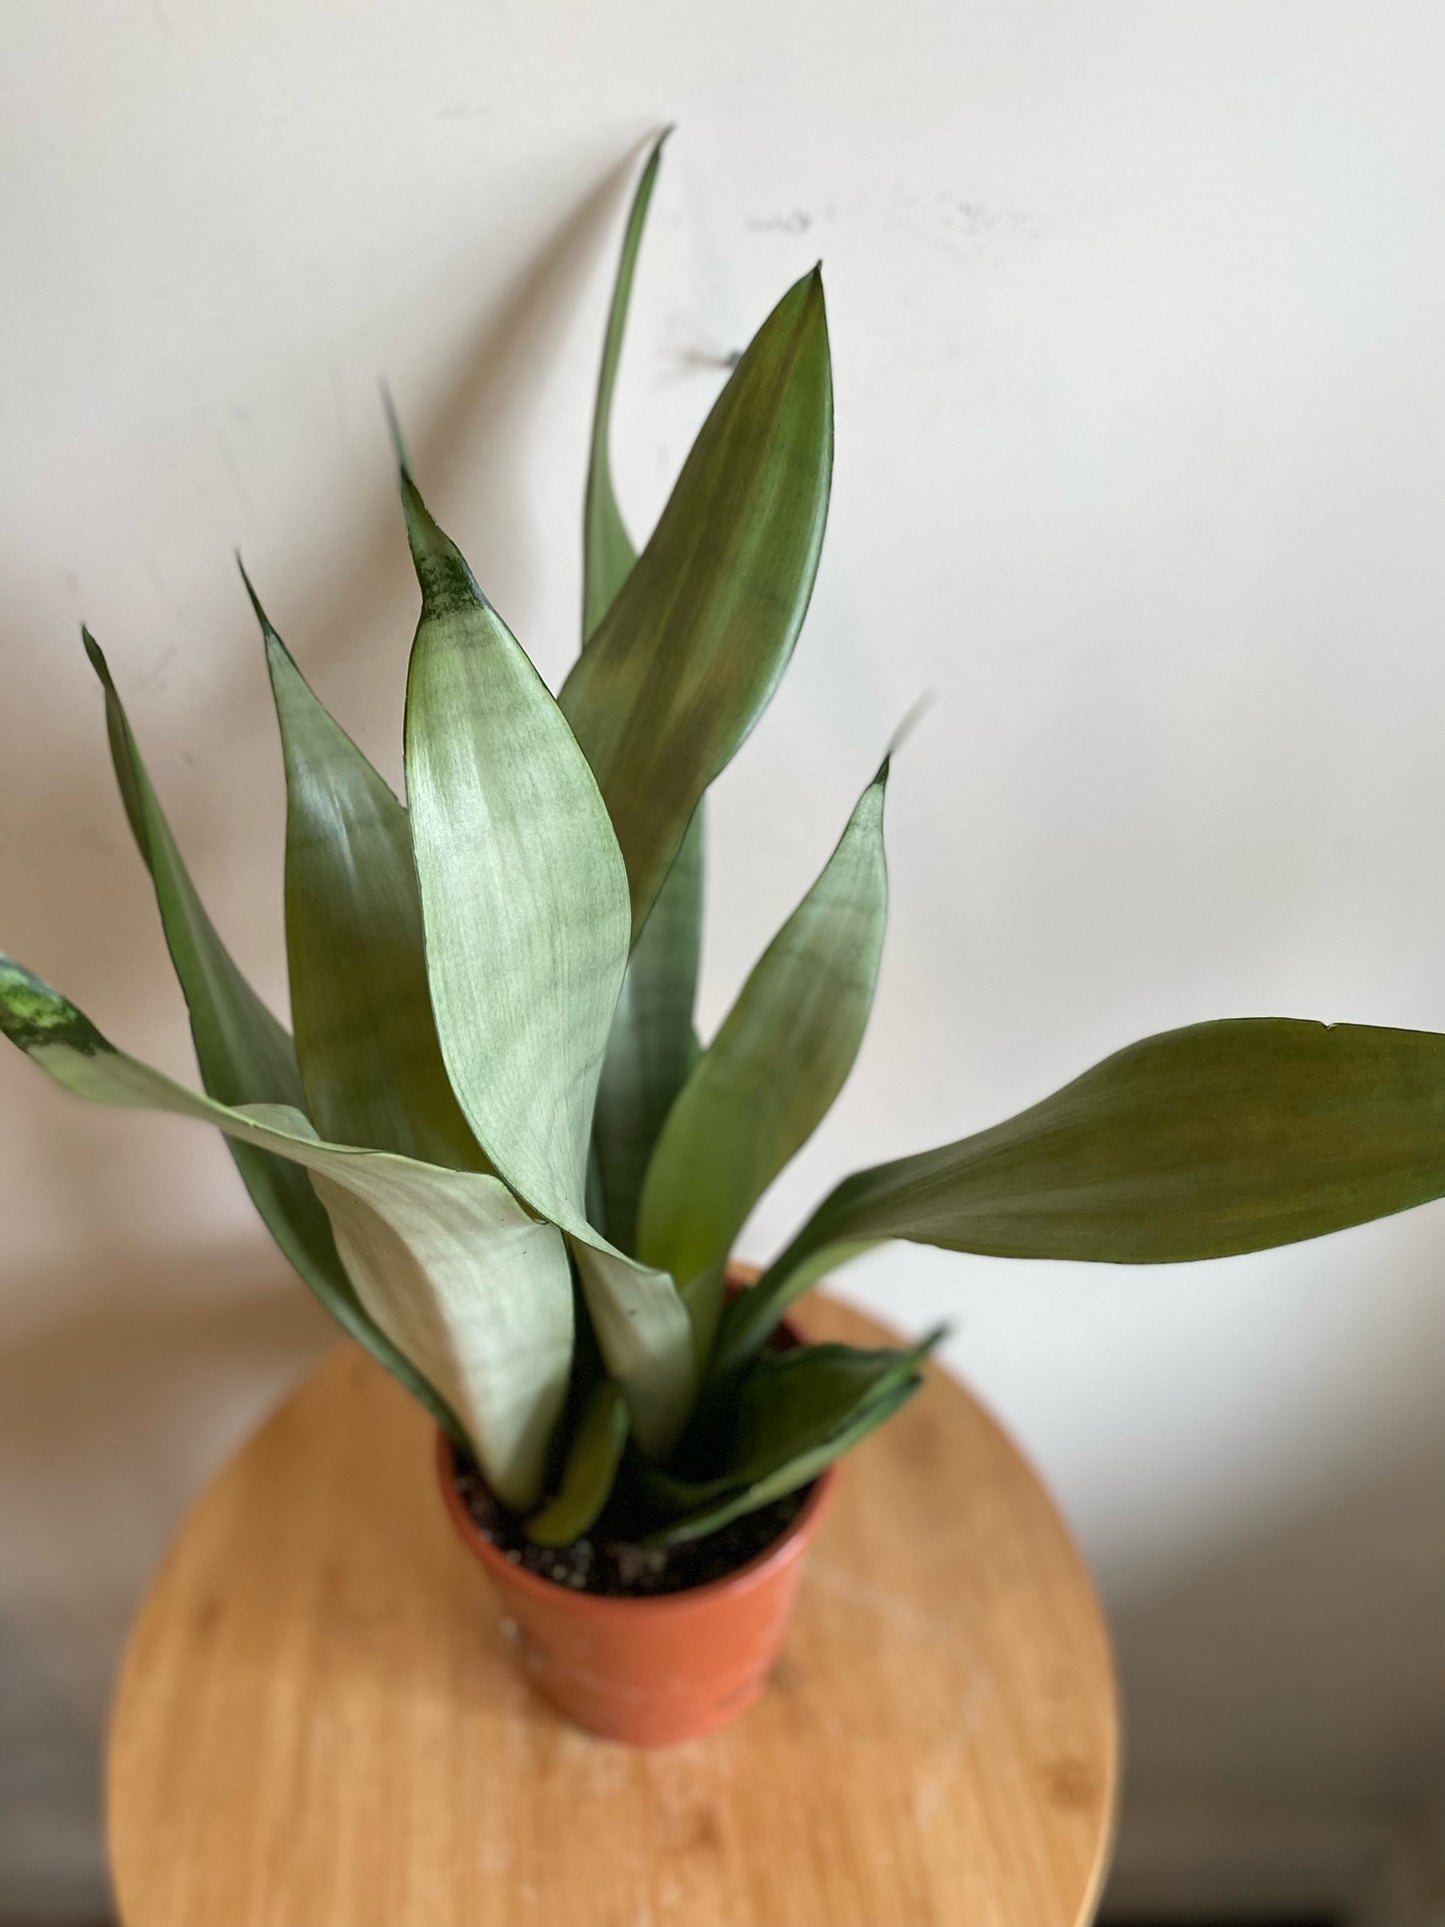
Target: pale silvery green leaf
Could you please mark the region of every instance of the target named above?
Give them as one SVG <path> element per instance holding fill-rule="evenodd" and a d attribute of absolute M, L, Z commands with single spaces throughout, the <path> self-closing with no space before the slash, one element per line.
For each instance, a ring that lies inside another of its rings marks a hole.
<path fill-rule="evenodd" d="M 627 866 L 634 932 L 639 935 L 702 795 L 750 732 L 788 663 L 810 596 L 821 549 L 832 458 L 832 408 L 828 343 L 821 282 L 815 270 L 785 295 L 745 352 L 699 434 L 656 529 L 567 680 L 560 701 L 597 777 Z"/>
<path fill-rule="evenodd" d="M 308 1113 L 330 1140 L 385 1150 L 444 1167 L 484 1171 L 486 1163 L 448 1083 L 436 1032 L 425 967 L 422 917 L 406 812 L 389 787 L 315 696 L 245 580 L 263 633 L 282 742 L 288 797 L 285 884 L 286 926 L 293 1023 Z"/>
<path fill-rule="evenodd" d="M 825 1116 L 853 1065 L 867 1025 L 881 957 L 888 906 L 883 819 L 888 761 L 862 795 L 828 864 L 759 961 L 712 1042 L 698 1060 L 667 1118 L 647 1173 L 639 1219 L 639 1256 L 669 1271 L 684 1285 L 724 1258 L 756 1202 Z"/>
<path fill-rule="evenodd" d="M 9 959 L 0 959 L 0 1029 L 61 1085 L 94 1103 L 165 1111 L 215 1124 L 231 1138 L 289 1161 L 312 1175 L 366 1314 L 456 1410 L 495 1493 L 511 1507 L 529 1507 L 540 1491 L 550 1433 L 566 1397 L 573 1342 L 572 1275 L 560 1233 L 530 1217 L 495 1176 L 440 1169 L 388 1153 L 322 1143 L 302 1113 L 287 1105 L 226 1106 L 192 1091 L 114 1048 L 73 1004 Z"/>
<path fill-rule="evenodd" d="M 1151 1037 L 1118 1052 L 1037 1105 L 975 1136 L 853 1175 L 835 1188 L 757 1285 L 727 1307 L 719 1336 L 716 1369 L 724 1373 L 765 1343 L 818 1257 L 833 1246 L 902 1239 L 997 1256 L 1140 1264 L 1202 1260 L 1297 1242 L 1410 1208 L 1445 1194 L 1445 1035 L 1283 1019 L 1246 1019 L 1201 1024 Z"/>
<path fill-rule="evenodd" d="M 166 939 L 187 1005 L 202 1083 L 210 1096 L 225 1104 L 272 1101 L 302 1107 L 304 1098 L 292 1040 L 244 978 L 216 932 L 193 886 L 150 781 L 103 654 L 88 632 L 82 632 L 87 654 L 104 690 L 109 744 L 122 799 L 139 851 L 151 874 Z M 331 1225 L 304 1171 L 245 1142 L 227 1141 L 256 1209 L 287 1259 L 325 1307 L 457 1437 L 462 1428 L 442 1397 L 395 1348 L 363 1309 L 338 1255 Z"/>
<path fill-rule="evenodd" d="M 700 802 L 631 956 L 610 1031 L 599 1084 L 594 1125 L 594 1151 L 602 1202 L 602 1223 L 611 1242 L 628 1251 L 634 1250 L 637 1207 L 646 1168 L 663 1122 L 688 1073 L 697 1048 L 693 1019 L 701 943 L 703 900 L 704 805 Z M 609 313 L 594 415 L 584 517 L 584 642 L 590 639 L 631 571 L 636 555 L 616 501 L 610 458 L 611 414 L 638 253 L 666 133 L 653 146 L 636 189 L 628 219 Z"/>
<path fill-rule="evenodd" d="M 643 1450 L 656 1457 L 663 1457 L 677 1438 L 692 1407 L 698 1387 L 698 1360 L 692 1322 L 671 1276 L 614 1250 L 589 1226 L 568 1236 L 590 1315 L 608 1370 L 626 1392 L 634 1433 Z"/>
<path fill-rule="evenodd" d="M 494 1168 L 523 1200 L 570 1235 L 608 1371 L 625 1387 L 638 1439 L 647 1451 L 664 1451 L 686 1416 L 697 1379 L 690 1324 L 672 1279 L 613 1250 L 588 1221 L 585 1206 L 589 1137 L 602 1057 L 629 950 L 630 920 L 625 869 L 596 781 L 555 701 L 403 471 L 403 500 L 423 604 L 409 671 L 405 739 L 409 815 L 423 911 L 428 979 L 451 1088 Z"/>
<path fill-rule="evenodd" d="M 567 724 L 532 664 L 403 474 L 407 527 L 424 601 L 408 675 L 405 734 L 407 793 L 425 929 L 426 966 L 443 1054 L 453 1088 L 480 1143 L 508 1184 L 537 1210 L 569 1230 L 579 1229 L 589 1133 L 600 1065 L 628 954 L 630 931 L 625 871 L 598 787 Z"/>
<path fill-rule="evenodd" d="M 583 601 L 583 642 L 592 636 L 635 561 L 635 551 L 617 504 L 610 459 L 610 421 L 634 278 L 649 205 L 660 167 L 663 146 L 671 130 L 666 128 L 652 146 L 637 186 L 629 212 L 608 316 L 594 415 L 584 514 Z"/>

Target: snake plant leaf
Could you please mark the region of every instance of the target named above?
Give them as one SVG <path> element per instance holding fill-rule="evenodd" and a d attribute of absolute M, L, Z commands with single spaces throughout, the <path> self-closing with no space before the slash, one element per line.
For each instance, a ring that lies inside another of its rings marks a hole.
<path fill-rule="evenodd" d="M 653 1507 L 674 1515 L 650 1542 L 667 1544 L 694 1537 L 798 1489 L 895 1411 L 918 1386 L 920 1365 L 945 1334 L 938 1330 L 910 1349 L 865 1350 L 831 1343 L 756 1358 L 741 1377 L 731 1400 L 731 1421 L 713 1452 L 718 1468 L 706 1477 L 680 1478 L 649 1468 L 641 1474 L 643 1490 Z"/>
<path fill-rule="evenodd" d="M 667 1119 L 649 1167 L 641 1203 L 638 1250 L 642 1260 L 670 1270 L 683 1286 L 724 1257 L 756 1202 L 824 1118 L 850 1072 L 866 1029 L 881 958 L 888 904 L 882 821 L 889 765 L 887 759 L 860 799 L 827 865 L 759 960 L 716 1036 L 698 1060 Z"/>
<path fill-rule="evenodd" d="M 0 1030 L 61 1085 L 94 1103 L 164 1111 L 214 1124 L 233 1139 L 291 1162 L 315 1182 L 352 1282 L 367 1314 L 458 1414 L 495 1492 L 510 1506 L 529 1507 L 540 1489 L 551 1430 L 566 1398 L 573 1343 L 573 1287 L 564 1242 L 556 1229 L 530 1217 L 495 1176 L 444 1170 L 389 1153 L 324 1144 L 301 1112 L 284 1105 L 227 1106 L 189 1090 L 115 1048 L 73 1004 L 20 966 L 0 958 Z"/>
<path fill-rule="evenodd" d="M 832 458 L 832 405 L 828 340 L 821 279 L 816 269 L 786 293 L 746 350 L 705 423 L 651 538 L 564 685 L 560 703 L 596 775 L 627 865 L 634 935 L 639 935 L 702 795 L 750 732 L 788 663 L 810 597 L 822 543 Z"/>
<path fill-rule="evenodd" d="M 635 190 L 626 225 L 608 316 L 595 406 L 584 513 L 583 610 L 584 642 L 592 637 L 637 557 L 617 502 L 610 459 L 610 425 L 617 375 L 623 346 L 634 278 L 648 210 L 661 164 L 662 150 L 672 128 L 665 128 L 653 144 Z"/>
<path fill-rule="evenodd" d="M 423 911 L 427 970 L 443 1058 L 463 1112 L 494 1168 L 528 1205 L 569 1234 L 607 1368 L 627 1392 L 634 1428 L 645 1450 L 665 1451 L 686 1417 L 697 1383 L 690 1322 L 671 1278 L 612 1249 L 587 1220 L 585 1204 L 589 1139 L 600 1068 L 629 950 L 630 920 L 625 869 L 596 781 L 553 697 L 402 469 L 403 502 L 423 604 L 408 676 L 405 753 L 411 829 Z"/>
<path fill-rule="evenodd" d="M 137 846 L 151 874 L 170 952 L 188 1007 L 202 1081 L 209 1095 L 224 1104 L 276 1100 L 298 1106 L 304 1097 L 292 1041 L 237 968 L 201 904 L 152 787 L 104 655 L 87 630 L 82 632 L 87 654 L 105 693 L 108 740 L 121 796 Z M 457 1442 L 465 1442 L 465 1430 L 445 1399 L 392 1343 L 364 1308 L 340 1259 L 330 1220 L 306 1174 L 299 1167 L 247 1143 L 227 1139 L 233 1158 L 257 1210 L 288 1262 L 336 1320 L 409 1390 Z"/>
<path fill-rule="evenodd" d="M 636 1250 L 638 1208 L 646 1173 L 665 1121 L 700 1051 L 693 1021 L 701 950 L 704 860 L 703 806 L 701 802 L 629 961 L 609 1036 L 598 1092 L 593 1133 L 607 1230 L 610 1239 L 624 1250 Z"/>
<path fill-rule="evenodd" d="M 679 1288 L 693 1325 L 695 1346 L 699 1361 L 705 1366 L 711 1358 L 728 1290 L 728 1263 L 726 1257 L 721 1257 Z"/>
<path fill-rule="evenodd" d="M 424 601 L 408 675 L 405 732 L 406 780 L 425 931 L 426 965 L 443 1055 L 461 1107 L 496 1169 L 532 1207 L 567 1229 L 579 1229 L 590 1127 L 601 1061 L 629 950 L 630 932 L 625 871 L 597 784 L 553 697 L 403 470 L 407 529 Z"/>
<path fill-rule="evenodd" d="M 317 699 L 272 625 L 242 570 L 263 635 L 283 747 L 288 799 L 285 880 L 286 926 L 293 1023 L 309 1115 L 330 1140 L 384 1150 L 448 1168 L 482 1170 L 488 1167 L 447 1080 L 431 1006 L 425 965 L 422 917 L 406 811 L 374 768 Z"/>
<path fill-rule="evenodd" d="M 1241 1019 L 1200 1024 L 1147 1038 L 1107 1058 L 1041 1103 L 975 1136 L 853 1175 L 834 1189 L 755 1288 L 729 1305 L 718 1341 L 717 1369 L 724 1372 L 766 1341 L 814 1260 L 834 1245 L 900 1239 L 991 1255 L 1138 1264 L 1203 1260 L 1300 1241 L 1410 1208 L 1445 1194 L 1445 1035 L 1284 1019 Z"/>
<path fill-rule="evenodd" d="M 695 1402 L 699 1379 L 692 1320 L 670 1274 L 644 1265 L 615 1249 L 588 1227 L 584 1235 L 570 1234 L 569 1241 L 593 1326 L 608 1370 L 626 1393 L 633 1432 L 643 1450 L 657 1459 L 666 1455 L 680 1433 Z"/>
<path fill-rule="evenodd" d="M 82 632 L 87 655 L 104 691 L 109 746 L 121 796 L 135 841 L 152 878 L 167 943 L 187 1005 L 201 1078 L 208 1095 L 225 1104 L 272 1101 L 303 1107 L 304 1097 L 292 1039 L 245 979 L 215 930 L 194 887 L 154 791 L 103 652 L 88 631 Z M 283 1254 L 322 1303 L 456 1435 L 458 1425 L 441 1398 L 395 1350 L 364 1312 L 341 1263 L 329 1220 L 304 1172 L 295 1166 L 233 1139 L 229 1145 L 246 1188 Z"/>
<path fill-rule="evenodd" d="M 838 1459 L 846 1455 L 870 1433 L 895 1415 L 923 1384 L 922 1379 L 917 1377 L 905 1381 L 892 1392 L 865 1407 L 854 1424 L 751 1486 L 703 1502 L 643 1539 L 645 1546 L 665 1546 L 700 1538 L 809 1484 Z"/>
<path fill-rule="evenodd" d="M 584 1406 L 567 1457 L 561 1486 L 555 1497 L 526 1523 L 527 1536 L 540 1545 L 567 1546 L 591 1529 L 610 1497 L 629 1432 L 628 1406 L 621 1387 L 609 1379 L 595 1385 Z"/>
<path fill-rule="evenodd" d="M 693 1019 L 700 955 L 703 906 L 703 806 L 700 802 L 630 958 L 612 1025 L 598 1089 L 593 1139 L 602 1206 L 602 1223 L 611 1241 L 628 1252 L 635 1249 L 637 1206 L 647 1165 L 665 1119 L 698 1051 Z M 593 422 L 584 519 L 584 642 L 592 637 L 631 570 L 637 556 L 617 505 L 610 454 L 612 408 L 638 254 L 667 129 L 652 148 L 637 187 L 627 221 L 607 326 Z"/>

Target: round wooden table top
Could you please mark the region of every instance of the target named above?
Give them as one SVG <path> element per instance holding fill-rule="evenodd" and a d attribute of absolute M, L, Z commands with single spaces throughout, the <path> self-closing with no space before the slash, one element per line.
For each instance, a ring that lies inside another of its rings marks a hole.
<path fill-rule="evenodd" d="M 1117 1724 L 1108 1640 L 1087 1572 L 1044 1488 L 998 1424 L 944 1371 L 850 1457 L 837 1503 L 808 1561 L 786 1655 L 764 1699 L 725 1732 L 681 1748 L 637 1753 L 576 1731 L 525 1685 L 481 1569 L 456 1536 L 436 1489 L 430 1421 L 361 1350 L 345 1345 L 263 1426 L 197 1501 L 142 1609 L 122 1672 L 108 1756 L 109 1839 L 119 1909 L 127 1927 L 1073 1927 L 1092 1918 L 1107 1858 L 1116 1790 Z M 878 1345 L 891 1336 L 853 1310 L 814 1297 L 797 1320 L 810 1337 Z"/>

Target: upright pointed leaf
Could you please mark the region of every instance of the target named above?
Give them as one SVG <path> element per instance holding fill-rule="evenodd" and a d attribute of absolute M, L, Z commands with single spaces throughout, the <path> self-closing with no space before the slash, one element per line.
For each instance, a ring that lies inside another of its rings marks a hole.
<path fill-rule="evenodd" d="M 639 933 L 702 795 L 751 730 L 787 664 L 811 594 L 826 514 L 832 447 L 830 368 L 821 280 L 815 271 L 785 295 L 744 354 L 698 437 L 654 533 L 568 679 L 560 701 L 597 777 L 627 865 L 634 931 Z"/>
<path fill-rule="evenodd" d="M 168 947 L 187 1005 L 202 1082 L 210 1096 L 225 1104 L 271 1101 L 302 1107 L 305 1101 L 292 1040 L 247 982 L 216 932 L 191 881 L 152 786 L 103 653 L 88 632 L 82 632 L 87 655 L 104 689 L 108 738 L 116 776 L 132 832 L 151 875 Z M 285 1256 L 325 1305 L 401 1377 L 408 1369 L 365 1317 L 340 1262 L 329 1221 L 303 1171 L 246 1144 L 231 1141 L 233 1157 L 255 1205 Z M 417 1383 L 411 1387 L 443 1409 L 435 1394 Z"/>
<path fill-rule="evenodd" d="M 629 929 L 625 872 L 597 784 L 563 716 L 523 650 L 477 587 L 460 553 L 434 522 L 409 477 L 403 477 L 407 525 L 424 602 L 408 676 L 405 739 L 407 788 L 425 931 L 426 963 L 443 1055 L 461 1106 L 497 1170 L 534 1208 L 569 1230 L 581 1228 L 589 1131 L 602 1056 L 628 953 Z"/>
<path fill-rule="evenodd" d="M 978 1135 L 856 1174 L 837 1186 L 759 1283 L 727 1308 L 719 1340 L 717 1370 L 725 1371 L 761 1347 L 821 1255 L 834 1246 L 897 1238 L 990 1255 L 1141 1264 L 1202 1260 L 1295 1242 L 1404 1210 L 1445 1194 L 1445 1035 L 1271 1018 L 1206 1023 L 1154 1036 L 1111 1056 L 1041 1103 Z"/>
<path fill-rule="evenodd" d="M 572 1276 L 562 1238 L 553 1227 L 533 1221 L 495 1176 L 444 1170 L 390 1154 L 322 1143 L 302 1114 L 284 1105 L 227 1106 L 188 1090 L 146 1065 L 117 1051 L 73 1004 L 10 960 L 0 958 L 0 1030 L 63 1086 L 95 1103 L 166 1111 L 212 1123 L 235 1140 L 288 1161 L 313 1177 L 359 1297 L 370 1317 L 459 1414 L 495 1491 L 508 1504 L 526 1508 L 538 1496 L 551 1430 L 566 1396 L 573 1338 Z"/>
<path fill-rule="evenodd" d="M 426 977 L 421 908 L 405 810 L 370 763 L 315 697 L 246 581 L 261 626 L 281 733 L 287 783 L 286 922 L 293 1020 L 308 1109 L 322 1132 L 333 1141 L 386 1150 L 449 1168 L 483 1170 L 487 1165 L 447 1082 Z"/>
<path fill-rule="evenodd" d="M 635 551 L 617 504 L 610 459 L 610 424 L 617 374 L 624 341 L 632 287 L 648 209 L 660 167 L 662 151 L 671 129 L 665 129 L 651 148 L 630 207 L 607 323 L 594 416 L 584 515 L 583 628 L 584 643 L 591 638 L 634 563 Z"/>
<path fill-rule="evenodd" d="M 635 1250 L 637 1205 L 647 1165 L 664 1120 L 697 1054 L 693 1020 L 701 943 L 703 896 L 704 805 L 700 802 L 631 956 L 613 1020 L 600 1078 L 594 1127 L 594 1147 L 607 1236 L 623 1250 Z M 593 424 L 584 521 L 584 642 L 590 640 L 631 570 L 637 556 L 617 504 L 611 471 L 610 434 L 615 385 L 644 225 L 667 132 L 654 145 L 637 186 L 626 227 L 608 321 Z"/>
<path fill-rule="evenodd" d="M 639 1254 L 645 1261 L 669 1270 L 683 1285 L 723 1259 L 756 1202 L 825 1116 L 851 1069 L 867 1026 L 881 957 L 888 901 L 882 818 L 888 770 L 887 761 L 862 796 L 825 869 L 758 962 L 714 1040 L 702 1054 L 669 1115 L 647 1173 L 640 1214 Z"/>
<path fill-rule="evenodd" d="M 693 1022 L 701 949 L 704 860 L 703 803 L 699 807 L 629 961 L 609 1037 L 598 1090 L 594 1137 L 609 1238 L 624 1250 L 636 1250 L 638 1206 L 648 1165 L 667 1117 L 694 1064 L 699 1049 Z"/>
<path fill-rule="evenodd" d="M 597 784 L 561 712 L 520 646 L 479 591 L 460 553 L 434 522 L 408 475 L 402 493 L 423 603 L 408 679 L 406 761 L 410 816 L 425 928 L 427 969 L 444 1060 L 463 1112 L 495 1169 L 532 1208 L 571 1234 L 590 1310 L 610 1372 L 626 1389 L 638 1437 L 647 1450 L 663 1450 L 686 1416 L 696 1382 L 690 1325 L 672 1280 L 613 1251 L 588 1222 L 584 1205 L 589 1137 L 600 1066 L 628 952 L 630 925 L 625 871 Z"/>
<path fill-rule="evenodd" d="M 82 632 L 87 654 L 104 689 L 110 750 L 131 829 L 154 882 L 166 938 L 187 1003 L 200 1069 L 209 1091 L 222 1102 L 273 1101 L 302 1105 L 304 1101 L 292 1040 L 241 973 L 216 932 L 194 888 L 151 785 L 102 651 L 88 632 Z"/>

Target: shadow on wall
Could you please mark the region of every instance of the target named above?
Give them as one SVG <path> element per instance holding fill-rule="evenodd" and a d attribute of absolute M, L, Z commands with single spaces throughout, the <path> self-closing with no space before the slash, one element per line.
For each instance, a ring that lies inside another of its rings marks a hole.
<path fill-rule="evenodd" d="M 0 1916 L 87 1923 L 106 1914 L 99 1818 L 99 1753 L 112 1672 L 131 1613 L 188 1499 L 274 1400 L 335 1338 L 335 1328 L 260 1238 L 232 1249 L 113 1254 L 128 1166 L 163 1149 L 137 1139 L 111 1162 L 68 1110 L 39 1097 L 25 1128 L 26 1164 L 53 1181 L 68 1244 L 46 1275 L 7 1274 L 4 1299 L 26 1309 L 21 1336 L 0 1342 Z M 631 161 L 580 201 L 460 354 L 449 383 L 421 405 L 400 394 L 416 465 L 443 513 L 465 467 L 469 549 L 500 597 L 522 598 L 533 543 L 517 478 L 538 378 L 613 227 Z M 34 960 L 63 983 L 95 983 L 95 920 L 106 917 L 105 1012 L 147 1009 L 157 948 L 126 940 L 152 912 L 146 883 L 127 841 L 101 745 L 98 692 L 92 731 L 67 755 L 43 740 L 18 701 L 3 720 L 4 852 L 79 852 L 79 867 L 14 870 L 15 937 L 40 944 Z M 399 511 L 379 437 L 378 460 L 344 555 L 327 560 L 302 550 L 291 565 L 305 585 L 276 616 L 310 670 L 355 653 L 355 635 L 380 604 L 408 611 L 415 602 Z M 206 659 L 207 695 L 191 734 L 247 765 L 260 751 L 243 724 L 266 713 L 246 705 L 265 681 L 238 587 L 236 634 Z M 203 754 L 188 780 L 171 781 L 174 760 L 166 757 L 162 793 L 200 887 L 249 861 L 255 824 L 209 799 Z M 163 705 L 133 703 L 143 747 L 165 731 Z M 4 1083 L 7 1103 L 32 1097 L 31 1072 Z M 75 648 L 77 695 L 89 675 Z M 118 681 L 128 691 L 123 652 L 115 651 Z M 65 1316 L 45 1321 L 46 1305 L 65 1305 Z"/>
<path fill-rule="evenodd" d="M 1440 1661 L 1445 1604 L 1445 1429 L 1436 1413 L 1314 1503 L 1257 1526 L 1156 1591 L 1116 1607 L 1112 1616 L 1128 1741 L 1126 1786 L 1110 1903 L 1123 1919 L 1171 1907 L 1179 1918 L 1202 1917 L 1200 1909 L 1321 1909 L 1363 1927 L 1439 1918 L 1431 1909 L 1445 1899 L 1445 1825 L 1421 1826 L 1435 1788 L 1445 1793 L 1445 1670 Z"/>
<path fill-rule="evenodd" d="M 505 613 L 525 602 L 538 548 L 520 479 L 527 469 L 532 417 L 546 372 L 568 332 L 580 296 L 615 238 L 620 203 L 637 170 L 636 156 L 629 156 L 579 201 L 458 353 L 454 371 L 439 382 L 440 392 L 421 402 L 407 390 L 395 395 L 412 467 L 440 521 L 456 535 L 492 601 Z M 379 451 L 376 477 L 352 554 L 340 573 L 316 572 L 299 585 L 293 621 L 304 666 L 320 669 L 348 659 L 359 622 L 380 604 L 397 607 L 408 642 L 416 597 L 391 470 Z M 578 421 L 577 470 L 583 472 L 587 423 Z M 466 502 L 465 528 L 450 507 L 460 495 Z M 579 478 L 575 541 L 581 541 L 582 495 Z"/>
<path fill-rule="evenodd" d="M 494 602 L 513 608 L 527 599 L 535 543 L 521 478 L 536 400 L 584 289 L 611 242 L 636 159 L 629 157 L 582 197 L 454 356 L 454 364 L 426 399 L 397 395 L 414 466 L 443 522 L 450 519 Z M 5 771 L 0 866 L 11 917 L 50 936 L 41 967 L 62 982 L 73 957 L 83 965 L 93 952 L 93 933 L 76 928 L 72 855 L 104 862 L 105 895 L 111 895 L 110 857 L 129 867 L 134 861 L 105 754 L 100 695 L 74 636 L 40 635 L 22 615 L 7 654 L 44 663 L 46 677 L 63 676 L 73 702 L 90 706 L 75 754 L 60 756 L 19 700 L 0 719 L 0 767 Z M 344 551 L 320 555 L 303 530 L 290 557 L 271 561 L 257 586 L 307 673 L 338 696 L 352 733 L 383 743 L 382 768 L 400 763 L 398 684 L 418 606 L 377 392 L 376 461 L 355 481 L 356 511 L 347 516 Z M 208 780 L 222 742 L 226 766 L 275 772 L 281 795 L 274 723 L 257 632 L 237 579 L 234 622 L 225 635 L 195 639 L 204 652 L 205 700 L 180 726 L 157 698 L 177 650 L 162 656 L 143 676 L 129 675 L 123 639 L 110 644 L 111 665 L 186 857 L 205 894 L 207 879 L 238 872 L 255 848 L 255 824 Z M 143 997 L 155 956 L 142 945 L 118 941 L 107 961 L 107 1004 L 124 1010 Z M 357 637 L 376 627 L 379 613 L 394 641 L 389 682 L 357 650 Z M 139 872 L 124 877 L 126 931 L 153 914 Z M 41 848 L 62 859 L 47 871 L 21 860 Z M 586 422 L 578 422 L 578 477 L 585 457 Z M 581 544 L 582 500 L 579 480 L 575 534 Z M 102 610 L 94 618 L 103 647 L 107 639 Z M 224 553 L 229 531 L 216 530 L 217 553 Z"/>

